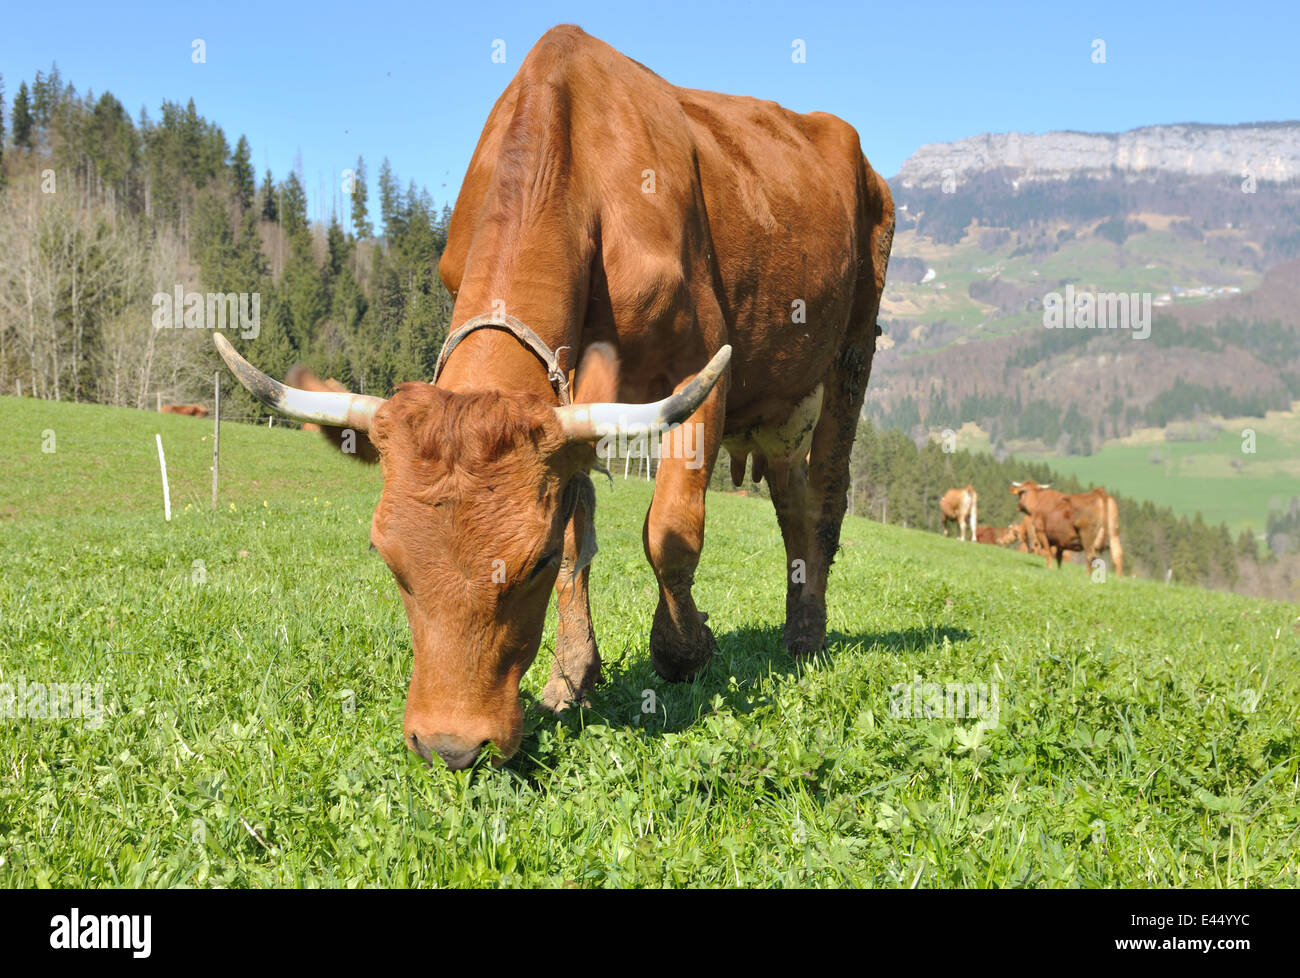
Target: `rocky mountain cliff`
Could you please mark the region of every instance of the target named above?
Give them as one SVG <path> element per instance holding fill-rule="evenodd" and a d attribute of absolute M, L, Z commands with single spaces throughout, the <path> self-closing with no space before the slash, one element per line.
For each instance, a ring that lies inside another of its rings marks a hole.
<path fill-rule="evenodd" d="M 998 447 L 1087 454 L 1104 440 L 1205 415 L 1241 416 L 1288 408 L 1300 389 L 1300 121 L 1226 126 L 1192 124 L 1144 127 L 1119 134 L 990 134 L 919 148 L 890 183 L 897 209 L 897 228 L 879 320 L 883 330 L 864 411 L 883 425 L 917 433 L 974 421 Z M 1121 293 L 1149 300 L 1153 318 L 1147 342 L 1108 331 L 1045 330 L 1044 309 L 1068 290 L 1096 295 Z"/>
<path fill-rule="evenodd" d="M 1116 134 L 1070 132 L 984 134 L 951 142 L 923 145 L 903 165 L 894 182 L 906 188 L 940 186 L 946 178 L 960 181 L 972 175 L 999 170 L 1012 171 L 1020 179 L 1032 181 L 1066 180 L 1079 177 L 1109 177 L 1118 173 L 1139 176 L 1167 173 L 1193 177 L 1230 176 L 1240 180 L 1248 169 L 1257 181 L 1283 182 L 1300 178 L 1300 121 L 1230 125 L 1183 124 L 1147 126 Z"/>

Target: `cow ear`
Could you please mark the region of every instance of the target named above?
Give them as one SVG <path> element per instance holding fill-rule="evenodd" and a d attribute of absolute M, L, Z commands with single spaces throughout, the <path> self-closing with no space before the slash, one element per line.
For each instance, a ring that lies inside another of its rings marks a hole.
<path fill-rule="evenodd" d="M 379 453 L 365 432 L 332 426 L 311 424 L 311 430 L 320 431 L 339 451 L 367 464 L 375 464 L 379 459 Z M 309 391 L 324 391 L 338 393 L 348 393 L 347 388 L 334 378 L 323 380 L 305 365 L 297 364 L 287 372 L 285 382 L 288 386 Z"/>
<path fill-rule="evenodd" d="M 573 402 L 577 403 L 618 402 L 619 376 L 619 359 L 611 343 L 599 342 L 587 346 L 575 375 Z"/>

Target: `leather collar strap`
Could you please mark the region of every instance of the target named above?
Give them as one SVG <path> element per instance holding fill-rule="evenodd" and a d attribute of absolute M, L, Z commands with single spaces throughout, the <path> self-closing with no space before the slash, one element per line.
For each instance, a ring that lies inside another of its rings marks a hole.
<path fill-rule="evenodd" d="M 471 332 L 486 328 L 498 329 L 511 333 L 525 346 L 535 354 L 546 368 L 548 377 L 562 406 L 571 403 L 567 376 L 559 362 L 559 352 L 569 348 L 562 346 L 553 351 L 523 322 L 510 315 L 495 316 L 486 314 L 472 318 L 464 323 L 447 337 L 436 364 L 433 379 L 435 385 L 453 349 Z"/>

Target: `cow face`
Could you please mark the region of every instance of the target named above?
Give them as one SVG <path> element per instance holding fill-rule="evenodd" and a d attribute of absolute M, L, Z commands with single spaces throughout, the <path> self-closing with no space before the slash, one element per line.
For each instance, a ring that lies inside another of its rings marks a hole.
<path fill-rule="evenodd" d="M 436 754 L 453 769 L 468 767 L 489 743 L 501 761 L 515 753 L 521 738 L 520 679 L 537 654 L 550 594 L 561 566 L 565 527 L 580 501 L 586 446 L 573 445 L 561 430 L 553 409 L 531 395 L 449 393 L 425 384 L 404 384 L 376 415 L 369 434 L 380 454 L 385 486 L 372 520 L 371 540 L 395 577 L 410 627 L 415 660 L 404 721 L 405 744 L 428 761 Z"/>
<path fill-rule="evenodd" d="M 1013 482 L 1009 487 L 1009 492 L 1018 498 L 1018 510 L 1032 516 L 1034 503 L 1039 492 L 1049 489 L 1052 484 L 1041 484 L 1031 481 Z"/>

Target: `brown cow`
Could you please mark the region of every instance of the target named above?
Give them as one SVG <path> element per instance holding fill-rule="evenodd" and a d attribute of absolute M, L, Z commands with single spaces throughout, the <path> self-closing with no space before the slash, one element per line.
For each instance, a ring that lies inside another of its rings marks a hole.
<path fill-rule="evenodd" d="M 967 524 L 969 524 L 972 542 L 976 540 L 977 520 L 977 494 L 972 484 L 962 488 L 949 489 L 940 500 L 941 521 L 944 536 L 948 536 L 948 523 L 954 521 L 958 524 L 961 540 L 965 541 Z"/>
<path fill-rule="evenodd" d="M 1059 569 L 1066 551 L 1082 551 L 1089 568 L 1102 550 L 1109 550 L 1114 561 L 1116 577 L 1122 577 L 1123 550 L 1119 532 L 1117 503 L 1103 488 L 1097 488 L 1085 493 L 1067 495 L 1052 489 L 1050 485 L 1027 481 L 1011 483 L 1009 491 L 1018 497 L 1018 508 L 1033 518 L 1034 535 L 1041 535 L 1048 551 L 1045 556 L 1049 568 L 1054 556 Z"/>
<path fill-rule="evenodd" d="M 1025 515 L 1022 520 L 1011 528 L 1014 534 L 1014 538 L 1017 542 L 1017 550 L 1022 553 L 1032 553 L 1037 556 L 1047 556 L 1048 552 L 1044 532 L 1041 527 L 1036 528 L 1034 516 Z"/>
<path fill-rule="evenodd" d="M 876 321 L 895 221 L 890 190 L 866 162 L 854 128 L 827 113 L 796 114 L 770 102 L 678 88 L 574 26 L 552 28 L 534 47 L 492 110 L 471 160 L 451 221 L 439 272 L 454 301 L 450 334 L 430 383 L 404 383 L 390 399 L 285 388 L 246 364 L 218 331 L 214 340 L 239 380 L 275 409 L 303 420 L 366 431 L 380 455 L 385 484 L 372 523 L 372 538 L 397 581 L 411 629 L 415 657 L 404 726 L 407 747 L 456 769 L 467 767 L 490 741 L 502 759 L 516 752 L 521 736 L 520 678 L 537 654 L 551 588 L 559 607 L 555 662 L 541 701 L 555 711 L 582 700 L 601 674 L 587 594 L 595 495 L 587 474 L 609 438 L 660 432 L 665 423 L 692 422 L 662 439 L 664 453 L 643 532 L 643 546 L 660 588 L 649 644 L 653 667 L 667 681 L 690 680 L 708 665 L 716 643 L 691 593 L 705 526 L 705 491 L 721 443 L 742 462 L 751 453 L 765 470 L 787 551 L 785 648 L 797 656 L 825 647 L 827 580 L 846 506 L 850 451 L 875 349 Z M 572 404 L 566 380 L 577 363 Z"/>
<path fill-rule="evenodd" d="M 184 404 L 180 405 L 163 405 L 160 412 L 165 413 L 197 417 L 205 417 L 209 414 L 209 410 L 205 405 L 199 404 Z"/>
<path fill-rule="evenodd" d="M 1002 528 L 986 527 L 978 527 L 975 538 L 978 543 L 999 546 L 1004 546 L 1014 541 L 1017 537 L 1017 527 L 1013 526 Z"/>

